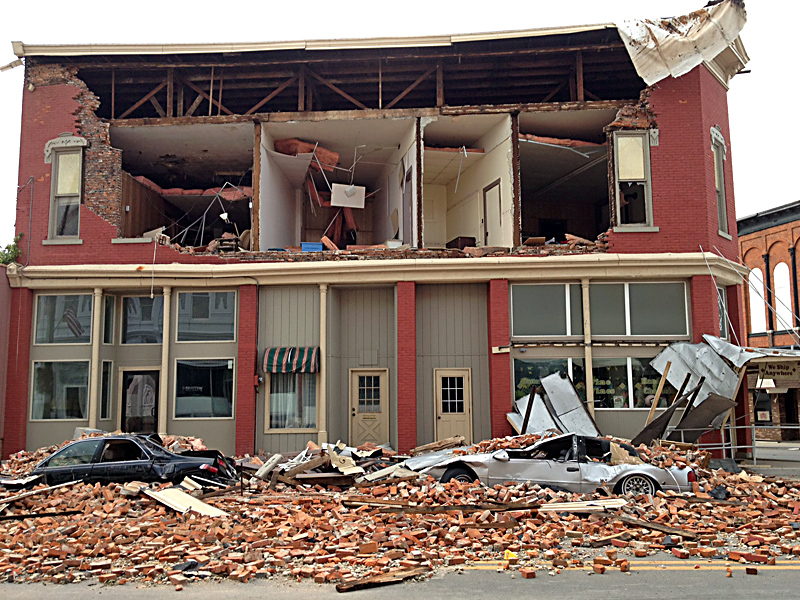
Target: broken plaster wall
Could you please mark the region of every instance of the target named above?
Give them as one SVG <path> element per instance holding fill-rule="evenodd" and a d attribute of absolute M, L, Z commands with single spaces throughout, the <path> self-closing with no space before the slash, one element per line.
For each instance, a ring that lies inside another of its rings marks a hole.
<path fill-rule="evenodd" d="M 274 138 L 262 123 L 261 148 L 257 149 L 261 154 L 260 193 L 261 202 L 259 219 L 260 225 L 259 240 L 260 248 L 280 248 L 300 245 L 300 224 L 303 196 L 299 198 L 294 187 L 266 150 L 274 151 Z"/>
<path fill-rule="evenodd" d="M 416 119 L 408 119 L 408 128 L 403 138 L 399 140 L 398 149 L 390 156 L 376 181 L 375 185 L 380 188 L 375 195 L 373 218 L 373 243 L 379 244 L 396 237 L 392 222 L 392 213 L 397 210 L 398 228 L 400 232 L 399 239 L 403 238 L 403 185 L 400 174 L 412 168 L 412 177 L 409 183 L 412 187 L 412 207 L 415 206 L 415 199 L 419 196 L 416 187 L 416 158 L 418 142 L 416 138 Z"/>
<path fill-rule="evenodd" d="M 122 177 L 122 151 L 111 146 L 108 124 L 103 122 L 96 116 L 95 111 L 100 105 L 100 100 L 77 75 L 77 69 L 59 65 L 37 64 L 33 62 L 26 67 L 26 85 L 36 88 L 53 85 L 69 85 L 75 88 L 75 99 L 78 105 L 75 115 L 76 134 L 87 139 L 89 143 L 84 152 L 83 204 L 99 216 L 119 230 L 121 225 Z M 42 147 L 42 161 L 44 156 Z"/>

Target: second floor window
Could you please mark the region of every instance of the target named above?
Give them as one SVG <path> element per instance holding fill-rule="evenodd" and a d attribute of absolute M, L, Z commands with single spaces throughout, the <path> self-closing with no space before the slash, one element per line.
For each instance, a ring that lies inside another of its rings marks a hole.
<path fill-rule="evenodd" d="M 79 234 L 79 211 L 82 195 L 83 147 L 87 145 L 86 139 L 69 134 L 62 134 L 57 138 L 48 142 L 45 147 L 45 162 L 52 163 L 51 180 L 51 197 L 49 221 L 48 238 L 77 238 Z"/>
<path fill-rule="evenodd" d="M 642 131 L 618 131 L 614 133 L 614 153 L 616 185 L 617 224 L 623 226 L 653 226 L 650 177 L 650 138 L 649 130 Z"/>

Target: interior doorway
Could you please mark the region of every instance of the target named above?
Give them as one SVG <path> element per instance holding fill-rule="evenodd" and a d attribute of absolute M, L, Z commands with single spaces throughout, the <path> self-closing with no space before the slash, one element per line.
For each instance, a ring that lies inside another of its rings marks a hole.
<path fill-rule="evenodd" d="M 157 433 L 157 421 L 159 389 L 158 390 L 160 371 L 156 369 L 149 369 L 135 370 L 121 369 L 120 385 L 121 413 L 120 429 L 125 432 L 134 433 Z"/>

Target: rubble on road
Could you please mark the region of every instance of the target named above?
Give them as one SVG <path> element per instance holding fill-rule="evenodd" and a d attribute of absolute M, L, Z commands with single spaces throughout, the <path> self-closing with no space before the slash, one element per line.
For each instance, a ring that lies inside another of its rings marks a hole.
<path fill-rule="evenodd" d="M 479 561 L 505 561 L 507 568 L 533 580 L 537 570 L 552 573 L 575 567 L 597 573 L 636 570 L 634 558 L 669 554 L 680 559 L 736 561 L 751 564 L 771 564 L 779 557 L 800 556 L 800 485 L 797 481 L 703 468 L 706 454 L 670 444 L 638 449 L 644 461 L 684 464 L 698 471 L 695 494 L 663 493 L 615 498 L 559 492 L 528 483 L 509 483 L 488 488 L 480 484 L 440 483 L 416 474 L 389 478 L 399 472 L 392 451 L 309 446 L 303 458 L 281 463 L 263 478 L 243 478 L 242 485 L 203 494 L 190 480 L 182 489 L 165 484 L 92 485 L 80 483 L 48 489 L 41 486 L 23 494 L 0 492 L 0 581 L 68 583 L 93 578 L 106 585 L 136 581 L 163 583 L 184 587 L 195 580 L 225 578 L 245 582 L 254 578 L 287 578 L 336 583 L 339 591 L 384 585 L 430 574 L 435 569 L 464 566 Z M 333 454 L 349 458 L 366 472 L 361 482 L 347 487 L 302 481 L 303 474 L 334 475 Z M 483 441 L 459 452 L 488 451 L 529 445 L 542 436 L 530 435 Z M 270 458 L 246 457 L 247 471 L 257 471 Z M 19 455 L 9 468 L 21 470 L 28 457 Z M 386 478 L 367 479 L 382 470 L 388 471 Z"/>

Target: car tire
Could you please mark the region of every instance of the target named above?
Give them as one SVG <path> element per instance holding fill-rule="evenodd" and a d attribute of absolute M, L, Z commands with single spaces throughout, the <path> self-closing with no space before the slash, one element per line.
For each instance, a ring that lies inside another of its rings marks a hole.
<path fill-rule="evenodd" d="M 446 483 L 450 481 L 457 481 L 461 483 L 472 483 L 478 479 L 476 475 L 472 470 L 462 466 L 454 466 L 447 469 L 439 481 L 442 483 Z"/>
<path fill-rule="evenodd" d="M 653 495 L 660 489 L 656 482 L 644 475 L 635 474 L 625 477 L 618 485 L 618 492 L 623 495 L 631 494 L 635 496 L 642 495 Z"/>

